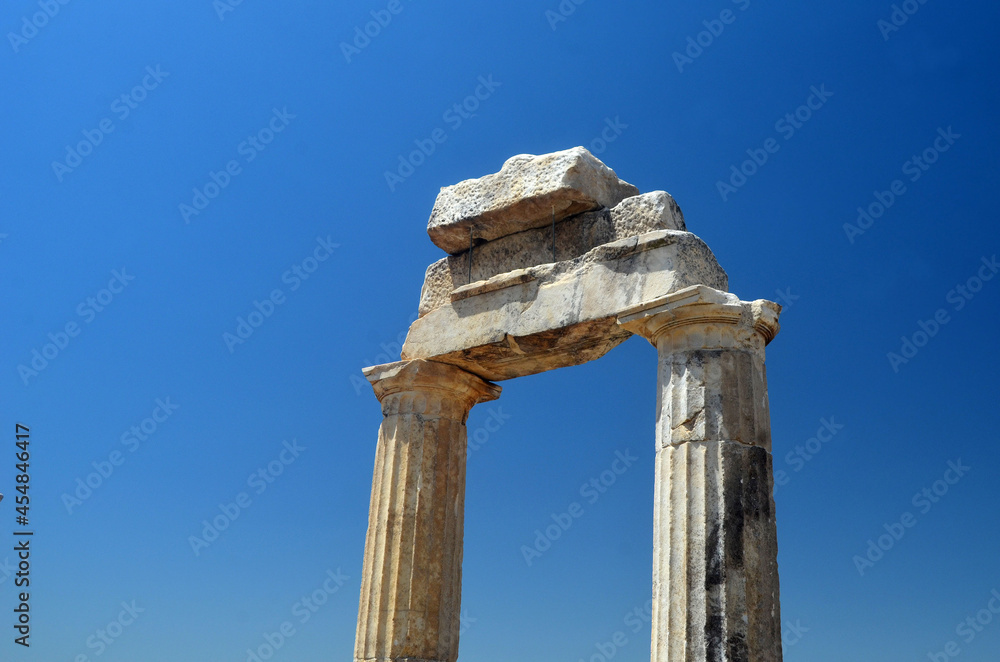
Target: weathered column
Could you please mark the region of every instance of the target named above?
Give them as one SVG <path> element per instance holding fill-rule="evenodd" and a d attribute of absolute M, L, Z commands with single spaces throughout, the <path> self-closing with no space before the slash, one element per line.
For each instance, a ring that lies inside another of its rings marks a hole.
<path fill-rule="evenodd" d="M 652 662 L 781 662 L 779 591 L 769 415 L 763 348 L 777 334 L 780 306 L 768 301 L 743 302 L 733 295 L 696 285 L 628 310 L 619 317 L 620 324 L 650 341 L 658 350 L 658 391 L 655 474 Z"/>
<path fill-rule="evenodd" d="M 473 405 L 498 398 L 501 388 L 459 368 L 431 361 L 413 360 L 371 367 L 364 370 L 381 404 L 384 417 L 379 432 L 367 531 L 355 653 L 355 661 L 454 662 L 458 657 L 466 463 L 466 420 Z"/>

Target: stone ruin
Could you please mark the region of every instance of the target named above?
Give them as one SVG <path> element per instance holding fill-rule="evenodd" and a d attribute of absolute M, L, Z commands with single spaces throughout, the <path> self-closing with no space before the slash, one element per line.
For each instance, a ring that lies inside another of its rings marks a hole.
<path fill-rule="evenodd" d="M 449 254 L 428 267 L 420 297 L 419 316 L 410 327 L 400 361 L 363 369 L 382 407 L 367 531 L 355 652 L 356 662 L 453 662 L 458 658 L 466 462 L 466 420 L 473 405 L 498 398 L 502 389 L 495 382 L 597 359 L 635 333 L 652 343 L 658 352 L 651 658 L 654 662 L 776 662 L 782 659 L 770 424 L 763 349 L 777 334 L 780 306 L 767 300 L 743 301 L 727 291 L 727 276 L 705 243 L 687 230 L 680 208 L 667 192 L 640 193 L 582 147 L 540 156 L 520 155 L 509 159 L 499 172 L 440 189 L 427 228 L 432 242 Z"/>

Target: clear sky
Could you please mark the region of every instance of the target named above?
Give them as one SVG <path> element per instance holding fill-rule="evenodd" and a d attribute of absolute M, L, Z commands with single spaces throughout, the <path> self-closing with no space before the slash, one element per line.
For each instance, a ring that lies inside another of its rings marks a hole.
<path fill-rule="evenodd" d="M 688 4 L 594 0 L 477 2 L 188 0 L 163 3 L 8 0 L 0 11 L 1 45 L 0 326 L 0 492 L 0 659 L 20 661 L 243 662 L 274 643 L 277 661 L 347 660 L 352 652 L 379 406 L 359 370 L 392 359 L 416 309 L 424 268 L 442 255 L 425 234 L 437 188 L 496 171 L 509 156 L 586 146 L 641 191 L 668 190 L 730 275 L 730 289 L 744 299 L 770 298 L 787 306 L 767 357 L 773 436 L 785 660 L 1000 660 L 1000 551 L 998 403 L 997 153 L 998 5 L 983 0 L 807 3 L 720 0 Z M 500 401 L 473 409 L 468 428 L 479 436 L 468 467 L 461 660 L 599 660 L 617 634 L 615 662 L 648 660 L 656 351 L 633 338 L 596 363 L 505 383 Z M 16 644 L 16 439 L 15 423 L 29 427 L 30 649 Z M 529 566 L 522 549 L 575 501 L 585 513 Z M 611 466 L 618 452 L 636 457 L 630 468 L 596 498 L 580 488 Z"/>

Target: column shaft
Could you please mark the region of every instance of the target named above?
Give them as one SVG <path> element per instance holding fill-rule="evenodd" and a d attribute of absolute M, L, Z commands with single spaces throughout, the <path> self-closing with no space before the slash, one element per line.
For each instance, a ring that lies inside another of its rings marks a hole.
<path fill-rule="evenodd" d="M 365 551 L 355 655 L 356 661 L 416 661 L 453 662 L 457 659 L 460 622 L 462 552 L 466 459 L 466 421 L 470 408 L 477 402 L 497 398 L 500 388 L 452 366 L 422 361 L 412 361 L 376 367 L 369 375 L 382 405 L 384 418 L 379 431 Z"/>
<path fill-rule="evenodd" d="M 658 351 L 658 391 L 655 474 L 652 662 L 778 662 L 782 660 L 776 526 L 774 507 L 769 413 L 763 347 L 777 333 L 777 305 L 766 302 L 742 303 L 734 296 L 699 286 L 628 311 L 620 320 L 625 327 L 648 338 Z"/>
<path fill-rule="evenodd" d="M 656 456 L 656 502 L 654 508 L 654 548 L 652 661 L 657 662 L 781 661 L 780 613 L 776 556 L 777 545 L 771 496 L 771 456 L 763 449 L 730 442 L 690 442 L 662 449 Z"/>

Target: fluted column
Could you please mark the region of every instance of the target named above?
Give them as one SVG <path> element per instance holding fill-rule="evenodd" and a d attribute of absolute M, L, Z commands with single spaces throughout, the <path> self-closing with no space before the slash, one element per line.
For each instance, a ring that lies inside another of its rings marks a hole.
<path fill-rule="evenodd" d="M 366 541 L 355 651 L 355 661 L 403 662 L 454 662 L 458 656 L 466 462 L 466 421 L 472 405 L 499 397 L 500 387 L 449 364 L 415 360 L 376 366 L 364 370 L 381 404 L 384 418 L 379 431 Z"/>
<path fill-rule="evenodd" d="M 628 310 L 619 317 L 620 324 L 650 341 L 658 350 L 658 388 L 655 474 L 652 662 L 781 662 L 779 591 L 769 415 L 763 347 L 777 334 L 779 305 L 766 301 L 743 302 L 733 295 L 696 285 Z"/>

